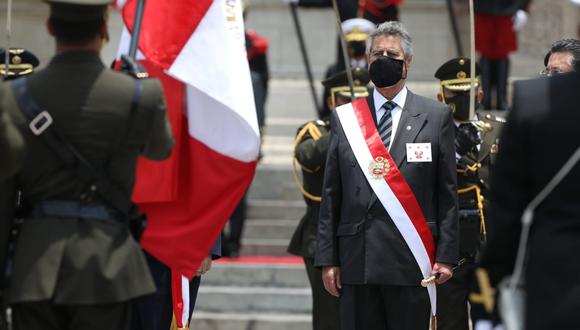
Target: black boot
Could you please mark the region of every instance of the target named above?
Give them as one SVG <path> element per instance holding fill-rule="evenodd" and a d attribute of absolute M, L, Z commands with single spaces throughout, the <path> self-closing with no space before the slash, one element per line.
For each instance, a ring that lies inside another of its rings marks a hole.
<path fill-rule="evenodd" d="M 484 95 L 482 102 L 483 109 L 487 110 L 491 109 L 491 100 L 492 94 L 491 96 L 492 76 L 492 65 L 491 60 L 484 58 L 480 58 L 479 64 L 481 71 L 481 82 Z"/>
<path fill-rule="evenodd" d="M 508 58 L 496 61 L 497 65 L 497 110 L 508 110 L 508 100 L 507 95 L 508 85 L 509 67 L 510 63 Z"/>

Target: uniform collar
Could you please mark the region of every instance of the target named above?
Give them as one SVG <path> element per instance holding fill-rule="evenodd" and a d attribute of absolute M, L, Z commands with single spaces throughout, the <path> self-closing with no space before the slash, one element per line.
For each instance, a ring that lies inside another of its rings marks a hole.
<path fill-rule="evenodd" d="M 99 54 L 95 52 L 83 51 L 68 51 L 70 52 L 65 52 L 57 54 L 51 60 L 50 64 L 98 64 L 104 66 L 101 59 Z"/>

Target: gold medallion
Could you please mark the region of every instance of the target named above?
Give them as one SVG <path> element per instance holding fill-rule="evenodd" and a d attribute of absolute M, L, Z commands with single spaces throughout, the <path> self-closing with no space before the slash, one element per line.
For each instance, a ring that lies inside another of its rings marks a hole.
<path fill-rule="evenodd" d="M 390 169 L 390 165 L 388 161 L 384 157 L 378 156 L 377 156 L 374 161 L 371 161 L 368 167 L 369 174 L 370 174 L 373 179 L 378 180 L 383 179 L 388 173 Z"/>

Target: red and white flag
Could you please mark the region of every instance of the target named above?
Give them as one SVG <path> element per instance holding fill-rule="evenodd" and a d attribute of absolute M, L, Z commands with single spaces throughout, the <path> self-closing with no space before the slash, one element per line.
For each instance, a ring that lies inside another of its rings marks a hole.
<path fill-rule="evenodd" d="M 234 209 L 247 189 L 255 173 L 260 141 L 249 68 L 246 56 L 241 0 L 146 0 L 139 46 L 139 56 L 149 73 L 162 81 L 170 120 L 176 142 L 171 158 L 161 163 L 140 159 L 133 199 L 148 216 L 148 225 L 141 242 L 144 249 L 171 268 L 173 273 L 192 278 Z M 119 54 L 127 54 L 137 0 L 117 0 L 115 5 L 122 14 L 125 25 Z M 185 327 L 189 308 L 183 308 L 183 315 L 176 315 L 178 326 Z M 179 287 L 177 291 L 187 291 Z"/>

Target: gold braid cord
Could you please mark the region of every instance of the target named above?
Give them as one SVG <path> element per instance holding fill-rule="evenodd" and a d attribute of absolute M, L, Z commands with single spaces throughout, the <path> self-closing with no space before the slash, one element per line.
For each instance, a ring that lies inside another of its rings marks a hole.
<path fill-rule="evenodd" d="M 478 171 L 479 168 L 481 168 L 481 164 L 477 162 L 471 165 L 472 166 L 467 166 L 467 170 L 474 172 Z M 463 174 L 467 171 L 466 170 L 457 168 L 457 173 L 462 174 Z"/>
<path fill-rule="evenodd" d="M 481 189 L 476 185 L 472 185 L 462 189 L 458 189 L 458 194 L 461 194 L 469 192 L 475 190 L 478 206 L 480 217 L 480 231 L 483 235 L 485 240 L 487 239 L 487 235 L 485 219 L 484 214 L 484 202 L 485 198 L 484 197 L 481 193 Z"/>
<path fill-rule="evenodd" d="M 317 141 L 322 135 L 318 128 L 314 123 L 310 122 L 303 127 L 297 135 L 294 146 L 293 150 L 292 169 L 292 173 L 297 186 L 303 195 L 307 198 L 314 201 L 319 202 L 321 201 L 321 196 L 316 196 L 306 191 L 298 175 L 298 172 L 296 166 L 297 161 L 296 156 L 296 149 L 299 144 L 306 133 L 309 133 L 313 140 Z M 305 167 L 301 165 L 301 169 L 309 173 L 314 173 L 320 170 L 320 167 L 313 170 Z"/>

